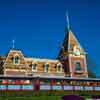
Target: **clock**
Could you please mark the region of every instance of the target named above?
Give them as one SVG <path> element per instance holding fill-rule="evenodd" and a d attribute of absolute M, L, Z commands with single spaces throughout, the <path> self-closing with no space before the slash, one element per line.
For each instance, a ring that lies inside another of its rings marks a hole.
<path fill-rule="evenodd" d="M 75 45 L 73 51 L 76 56 L 80 56 L 80 49 L 76 46 Z"/>

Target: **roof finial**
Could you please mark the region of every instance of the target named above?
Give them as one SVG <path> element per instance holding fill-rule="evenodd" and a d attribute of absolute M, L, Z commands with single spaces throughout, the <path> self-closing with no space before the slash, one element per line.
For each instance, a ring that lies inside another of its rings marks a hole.
<path fill-rule="evenodd" d="M 69 20 L 68 11 L 66 11 L 66 26 L 69 32 L 70 28 L 70 25 Z"/>
<path fill-rule="evenodd" d="M 15 47 L 15 40 L 13 38 L 12 43 L 12 49 L 16 48 Z"/>

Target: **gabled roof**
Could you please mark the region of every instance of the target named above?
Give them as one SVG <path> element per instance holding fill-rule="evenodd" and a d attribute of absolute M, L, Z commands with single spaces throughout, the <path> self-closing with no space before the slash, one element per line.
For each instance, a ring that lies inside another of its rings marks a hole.
<path fill-rule="evenodd" d="M 18 56 L 20 56 L 19 60 L 20 59 L 21 59 L 21 63 L 18 63 L 22 66 L 29 67 L 25 60 L 23 55 L 21 51 L 19 50 L 13 50 L 11 49 L 7 55 L 3 66 L 13 66 L 12 59 L 13 57 L 17 55 Z"/>

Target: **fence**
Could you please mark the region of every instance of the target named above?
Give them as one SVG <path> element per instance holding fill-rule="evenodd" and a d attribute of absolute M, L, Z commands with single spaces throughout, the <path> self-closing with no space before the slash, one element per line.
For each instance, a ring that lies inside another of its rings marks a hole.
<path fill-rule="evenodd" d="M 55 91 L 57 92 L 62 91 L 70 94 L 71 93 L 73 94 L 78 93 L 80 94 L 85 93 L 100 94 L 100 79 L 87 78 L 86 80 L 86 78 L 82 79 L 75 78 L 61 77 L 35 77 L 15 76 L 17 77 L 11 76 L 0 76 L 0 96 L 10 96 L 11 94 L 15 95 L 19 95 L 17 96 L 24 94 L 22 95 L 27 95 L 28 92 L 28 95 L 34 95 L 33 93 L 37 92 L 38 93 L 46 91 Z"/>

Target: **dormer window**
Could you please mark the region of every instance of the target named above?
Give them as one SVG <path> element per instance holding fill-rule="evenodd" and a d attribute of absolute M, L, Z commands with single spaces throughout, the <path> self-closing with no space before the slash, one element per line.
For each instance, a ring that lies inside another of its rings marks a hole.
<path fill-rule="evenodd" d="M 37 68 L 36 64 L 32 64 L 32 71 L 36 71 L 37 69 Z"/>
<path fill-rule="evenodd" d="M 19 57 L 17 56 L 16 55 L 13 59 L 13 64 L 19 64 Z"/>
<path fill-rule="evenodd" d="M 49 70 L 49 64 L 45 64 L 44 67 L 44 72 L 48 72 Z"/>
<path fill-rule="evenodd" d="M 58 71 L 56 72 L 62 72 L 62 65 L 61 64 L 57 64 L 56 70 Z"/>

